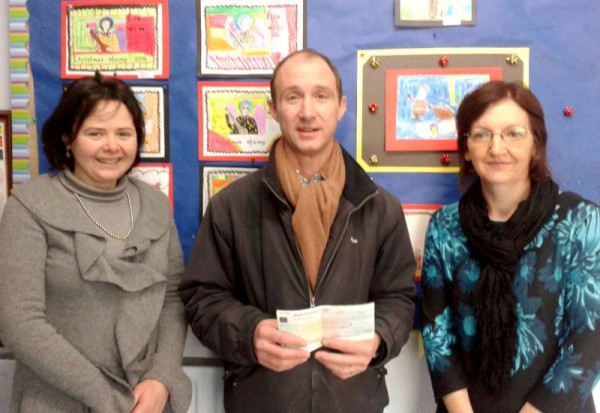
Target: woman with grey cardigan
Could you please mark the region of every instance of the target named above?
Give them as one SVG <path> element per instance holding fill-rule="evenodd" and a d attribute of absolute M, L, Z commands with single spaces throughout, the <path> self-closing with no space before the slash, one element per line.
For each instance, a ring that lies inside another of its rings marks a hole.
<path fill-rule="evenodd" d="M 182 305 L 176 290 L 183 267 L 182 252 L 168 200 L 161 192 L 126 175 L 139 159 L 140 148 L 144 140 L 144 117 L 134 94 L 124 82 L 98 75 L 78 80 L 69 87 L 42 130 L 42 141 L 49 164 L 59 172 L 40 177 L 13 190 L 0 223 L 0 339 L 13 353 L 17 361 L 10 412 L 104 412 L 109 413 L 186 412 L 191 399 L 191 384 L 181 367 L 186 328 Z"/>

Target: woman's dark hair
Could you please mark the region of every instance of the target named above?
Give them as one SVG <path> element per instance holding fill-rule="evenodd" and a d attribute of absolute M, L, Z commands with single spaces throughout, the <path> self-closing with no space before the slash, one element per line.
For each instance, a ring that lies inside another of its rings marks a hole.
<path fill-rule="evenodd" d="M 467 151 L 467 137 L 472 126 L 484 113 L 491 105 L 505 98 L 510 98 L 522 108 L 528 115 L 535 146 L 535 154 L 530 164 L 529 177 L 533 183 L 543 183 L 552 178 L 548 163 L 546 150 L 547 146 L 547 134 L 542 106 L 532 92 L 521 83 L 509 83 L 501 81 L 489 81 L 468 94 L 462 101 L 457 111 L 456 122 L 458 140 L 459 172 L 459 182 L 462 189 L 467 188 L 476 174 L 471 162 L 464 159 Z"/>
<path fill-rule="evenodd" d="M 132 117 L 136 133 L 137 145 L 137 154 L 132 167 L 140 161 L 140 152 L 145 136 L 145 120 L 139 103 L 130 87 L 120 80 L 101 76 L 97 71 L 95 76 L 79 79 L 67 87 L 63 94 L 59 103 L 43 126 L 41 139 L 44 152 L 51 166 L 58 171 L 67 167 L 73 172 L 74 166 L 73 156 L 67 157 L 67 146 L 75 140 L 80 129 L 85 120 L 89 116 L 99 103 L 109 101 L 119 101 L 127 108 Z"/>

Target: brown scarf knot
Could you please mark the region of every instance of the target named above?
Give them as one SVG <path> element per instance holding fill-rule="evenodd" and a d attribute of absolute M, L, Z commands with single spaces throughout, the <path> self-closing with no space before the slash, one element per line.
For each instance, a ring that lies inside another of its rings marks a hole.
<path fill-rule="evenodd" d="M 292 228 L 297 239 L 311 290 L 315 291 L 319 269 L 322 257 L 327 244 L 331 227 L 337 213 L 339 202 L 345 182 L 345 167 L 341 149 L 337 141 L 328 160 L 319 172 L 323 178 L 322 182 L 308 184 L 303 186 L 294 167 L 290 164 L 288 154 L 290 150 L 284 138 L 281 138 L 275 145 L 276 171 L 283 191 L 287 199 L 295 209 L 292 218 Z"/>

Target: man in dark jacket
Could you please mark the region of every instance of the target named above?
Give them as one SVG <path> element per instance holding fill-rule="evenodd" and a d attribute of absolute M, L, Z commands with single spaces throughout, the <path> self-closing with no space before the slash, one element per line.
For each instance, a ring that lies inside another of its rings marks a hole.
<path fill-rule="evenodd" d="M 328 58 L 313 50 L 305 49 L 289 56 L 276 67 L 271 80 L 271 113 L 281 126 L 282 136 L 273 146 L 268 164 L 259 171 L 233 183 L 212 198 L 205 215 L 180 288 L 191 327 L 200 341 L 223 358 L 225 367 L 225 409 L 229 412 L 328 412 L 381 412 L 388 403 L 384 364 L 398 355 L 412 328 L 415 292 L 412 281 L 415 263 L 402 209 L 397 199 L 376 185 L 334 138 L 335 131 L 347 108 L 338 72 Z M 302 309 L 319 305 L 345 305 L 375 302 L 375 334 L 372 339 L 357 341 L 324 338 L 322 348 L 312 353 L 302 350 L 307 343 L 301 338 L 278 330 L 275 315 L 277 309 Z"/>

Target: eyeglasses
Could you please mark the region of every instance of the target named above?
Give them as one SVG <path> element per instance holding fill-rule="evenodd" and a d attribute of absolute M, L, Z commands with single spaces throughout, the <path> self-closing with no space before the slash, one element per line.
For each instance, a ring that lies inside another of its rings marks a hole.
<path fill-rule="evenodd" d="M 525 127 L 519 126 L 510 126 L 500 132 L 496 132 L 483 128 L 477 128 L 467 133 L 467 137 L 472 143 L 479 144 L 489 144 L 492 140 L 494 135 L 500 135 L 504 142 L 508 144 L 513 143 L 517 143 L 524 140 L 528 136 L 529 132 Z"/>

